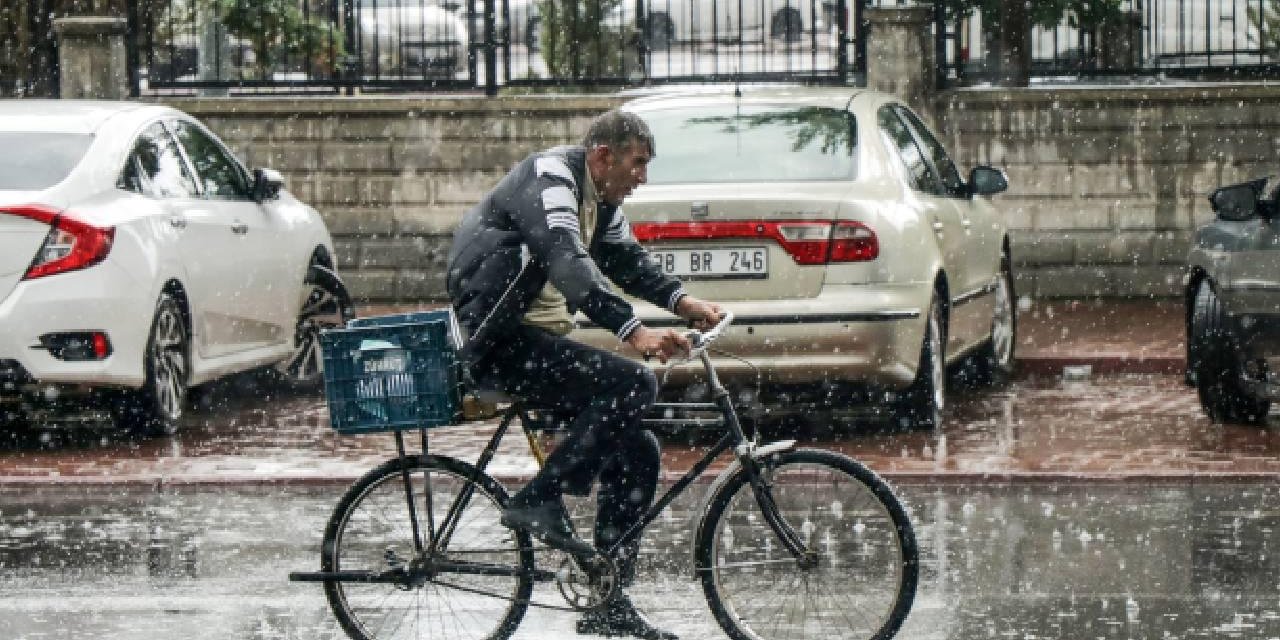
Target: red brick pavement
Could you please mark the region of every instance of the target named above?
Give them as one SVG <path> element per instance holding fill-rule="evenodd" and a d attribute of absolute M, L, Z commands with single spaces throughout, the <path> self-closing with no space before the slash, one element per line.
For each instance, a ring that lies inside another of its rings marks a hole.
<path fill-rule="evenodd" d="M 1094 374 L 1121 373 L 1180 373 L 1185 361 L 1185 332 L 1183 303 L 1179 300 L 1146 300 L 1047 301 L 1023 306 L 1019 313 L 1017 355 L 1022 369 L 1036 373 L 1058 373 L 1067 365 L 1090 365 Z"/>

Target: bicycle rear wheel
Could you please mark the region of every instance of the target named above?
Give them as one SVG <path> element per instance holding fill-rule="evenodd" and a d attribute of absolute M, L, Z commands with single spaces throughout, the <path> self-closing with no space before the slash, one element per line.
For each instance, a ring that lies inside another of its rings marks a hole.
<path fill-rule="evenodd" d="M 771 455 L 763 461 L 777 512 L 817 557 L 816 567 L 802 568 L 764 518 L 745 470 L 739 470 L 714 491 L 697 532 L 694 560 L 711 610 L 724 631 L 735 640 L 779 640 L 791 638 L 889 639 L 895 634 L 911 609 L 918 577 L 918 553 L 908 515 L 887 484 L 869 470 L 843 454 L 803 449 Z"/>
<path fill-rule="evenodd" d="M 508 496 L 500 484 L 462 461 L 438 456 L 411 456 L 388 461 L 356 481 L 339 501 L 324 533 L 321 566 L 325 572 L 368 572 L 373 575 L 404 568 L 403 580 L 376 582 L 326 581 L 324 587 L 332 610 L 348 635 L 355 640 L 470 639 L 500 640 L 511 636 L 524 614 L 532 589 L 533 556 L 529 537 L 504 528 L 498 521 Z M 423 554 L 415 542 L 404 478 L 407 469 L 422 545 L 429 546 L 428 519 L 434 520 L 437 539 L 451 505 L 463 497 L 456 524 L 440 552 Z M 487 575 L 482 571 L 457 572 L 439 568 L 441 563 L 507 568 L 507 575 Z"/>

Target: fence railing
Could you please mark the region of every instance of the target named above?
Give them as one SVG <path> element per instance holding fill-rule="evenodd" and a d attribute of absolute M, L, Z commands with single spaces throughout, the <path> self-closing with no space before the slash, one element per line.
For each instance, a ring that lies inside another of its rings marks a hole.
<path fill-rule="evenodd" d="M 212 91 L 459 90 L 508 86 L 619 84 L 626 85 L 667 82 L 785 79 L 816 82 L 857 82 L 865 66 L 865 38 L 858 38 L 862 3 L 846 0 L 419 0 L 130 0 L 140 70 L 137 90 L 142 93 Z"/>
<path fill-rule="evenodd" d="M 1030 37 L 1031 63 L 1029 71 L 1032 80 L 1097 79 L 1120 76 L 1192 78 L 1207 80 L 1224 80 L 1273 76 L 1280 71 L 1280 0 L 1127 0 L 1115 16 L 1101 24 L 1082 28 L 1069 14 L 1056 28 L 1032 27 Z M 980 12 L 961 19 L 939 19 L 941 72 L 950 84 L 989 81 L 995 76 L 997 48 Z"/>
<path fill-rule="evenodd" d="M 412 90 L 459 91 L 515 86 L 610 84 L 628 86 L 667 82 L 790 81 L 855 84 L 866 82 L 866 5 L 897 3 L 880 0 L 104 0 L 96 8 L 129 18 L 129 69 L 135 93 L 366 91 Z M 1032 82 L 1167 77 L 1211 80 L 1276 77 L 1280 72 L 1280 0 L 1127 0 L 1118 15 L 1105 23 L 1084 28 L 1068 15 L 1056 28 L 1032 27 L 1030 36 Z M 19 0 L 0 5 L 0 95 L 57 95 L 57 53 L 51 19 L 72 13 L 80 3 L 70 0 Z M 979 83 L 995 78 L 997 47 L 980 11 L 960 18 L 940 9 L 936 27 L 938 71 L 943 85 Z"/>

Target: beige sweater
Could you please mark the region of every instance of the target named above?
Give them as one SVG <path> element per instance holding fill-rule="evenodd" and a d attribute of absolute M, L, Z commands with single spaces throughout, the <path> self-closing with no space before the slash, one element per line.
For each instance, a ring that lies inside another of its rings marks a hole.
<path fill-rule="evenodd" d="M 569 334 L 574 326 L 572 317 L 568 310 L 566 298 L 548 281 L 521 321 L 526 324 L 542 328 L 554 334 L 563 336 Z M 583 246 L 588 248 L 595 228 L 598 207 L 596 190 L 588 172 L 584 186 L 583 203 L 578 213 Z"/>

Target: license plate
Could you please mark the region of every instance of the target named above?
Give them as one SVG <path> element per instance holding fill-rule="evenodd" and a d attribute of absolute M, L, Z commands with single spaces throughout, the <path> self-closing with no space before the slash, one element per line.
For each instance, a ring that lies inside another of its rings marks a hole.
<path fill-rule="evenodd" d="M 685 278 L 766 278 L 768 273 L 767 247 L 735 247 L 731 248 L 699 249 L 672 249 L 650 250 L 649 253 L 656 265 L 668 275 Z"/>

